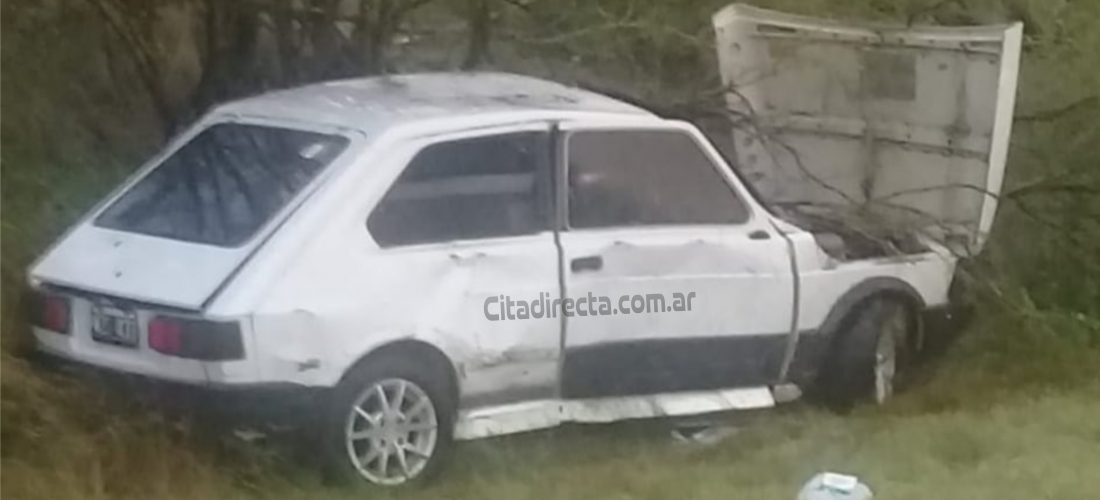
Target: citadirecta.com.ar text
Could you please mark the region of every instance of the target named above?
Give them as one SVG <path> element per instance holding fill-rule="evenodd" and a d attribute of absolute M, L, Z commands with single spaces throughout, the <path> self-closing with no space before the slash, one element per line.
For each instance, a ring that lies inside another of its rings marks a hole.
<path fill-rule="evenodd" d="M 566 317 L 605 316 L 624 314 L 642 314 L 684 312 L 691 312 L 696 293 L 692 292 L 625 294 L 615 297 L 595 295 L 590 292 L 585 296 L 574 298 L 551 298 L 551 293 L 541 291 L 537 297 L 529 300 L 517 299 L 507 295 L 490 296 L 484 301 L 483 310 L 486 319 L 493 321 L 557 318 L 559 314 Z"/>

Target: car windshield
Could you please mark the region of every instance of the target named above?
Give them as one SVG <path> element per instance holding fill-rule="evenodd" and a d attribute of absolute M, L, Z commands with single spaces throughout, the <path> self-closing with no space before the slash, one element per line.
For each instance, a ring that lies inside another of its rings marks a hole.
<path fill-rule="evenodd" d="M 347 146 L 348 140 L 341 136 L 266 126 L 224 123 L 211 126 L 194 137 L 133 186 L 102 213 L 94 223 L 100 227 L 192 242 L 228 247 L 236 246 L 246 241 L 307 184 Z"/>

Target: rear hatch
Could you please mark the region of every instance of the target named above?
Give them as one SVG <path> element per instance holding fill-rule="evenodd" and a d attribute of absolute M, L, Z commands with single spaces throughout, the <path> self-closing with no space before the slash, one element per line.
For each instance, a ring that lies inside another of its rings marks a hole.
<path fill-rule="evenodd" d="M 30 280 L 143 302 L 191 310 L 199 310 L 278 224 L 304 198 L 329 164 L 347 148 L 350 139 L 337 133 L 289 128 L 269 124 L 216 121 L 196 127 L 132 178 L 64 236 L 30 269 Z"/>
<path fill-rule="evenodd" d="M 714 15 L 719 61 L 729 106 L 735 116 L 734 138 L 738 166 L 768 202 L 782 206 L 832 210 L 880 221 L 938 239 L 961 253 L 979 252 L 993 222 L 1004 172 L 1014 104 L 1022 24 L 972 27 L 909 27 L 842 23 L 774 12 L 742 5 L 730 5 Z"/>

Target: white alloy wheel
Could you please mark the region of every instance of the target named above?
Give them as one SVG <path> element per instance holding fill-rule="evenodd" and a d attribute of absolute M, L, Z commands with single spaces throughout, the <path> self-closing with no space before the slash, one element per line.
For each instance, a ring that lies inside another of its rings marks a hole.
<path fill-rule="evenodd" d="M 423 472 L 436 450 L 439 433 L 439 426 L 436 408 L 426 391 L 411 381 L 399 378 L 389 378 L 374 382 L 362 391 L 348 410 L 344 434 L 347 454 L 357 471 L 370 482 L 381 485 L 397 485 L 413 479 Z"/>

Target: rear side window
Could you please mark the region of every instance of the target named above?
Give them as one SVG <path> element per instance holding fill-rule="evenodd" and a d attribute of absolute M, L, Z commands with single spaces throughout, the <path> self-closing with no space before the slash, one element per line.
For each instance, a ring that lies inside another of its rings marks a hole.
<path fill-rule="evenodd" d="M 544 132 L 527 132 L 484 137 L 439 143 L 426 147 L 413 158 L 368 218 L 368 228 L 375 240 L 383 247 L 530 234 L 548 229 L 550 225 L 550 173 L 548 157 L 548 134 Z"/>
<path fill-rule="evenodd" d="M 693 137 L 679 131 L 625 130 L 576 131 L 567 138 L 570 227 L 581 228 L 657 225 L 725 224 L 746 222 L 749 212 Z"/>
<path fill-rule="evenodd" d="M 197 243 L 229 247 L 238 246 L 249 239 L 347 146 L 348 140 L 340 136 L 264 126 L 226 123 L 214 125 L 199 133 L 128 190 L 95 220 L 95 226 Z"/>

